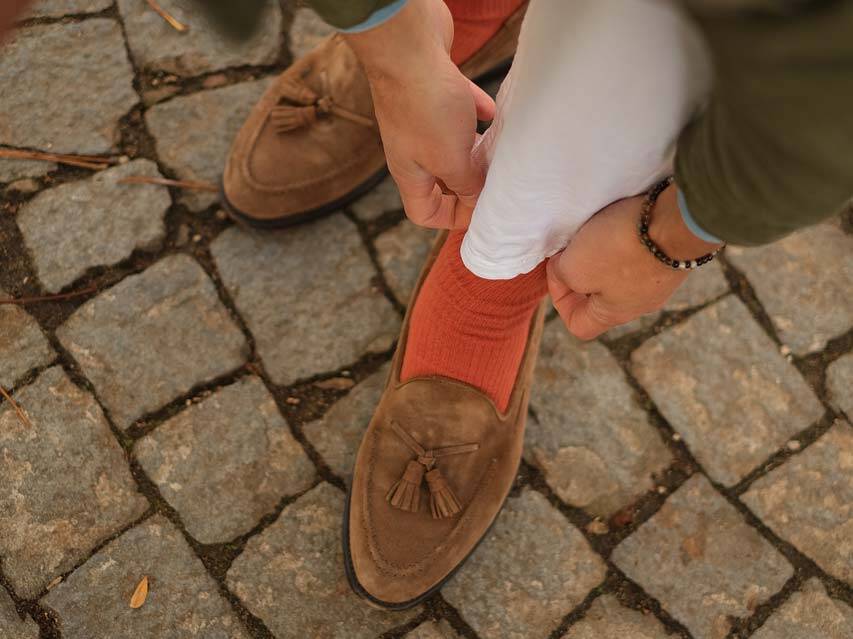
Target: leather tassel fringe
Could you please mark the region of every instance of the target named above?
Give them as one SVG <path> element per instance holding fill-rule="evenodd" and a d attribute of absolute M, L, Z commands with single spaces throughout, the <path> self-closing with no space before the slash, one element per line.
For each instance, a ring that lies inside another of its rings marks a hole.
<path fill-rule="evenodd" d="M 316 122 L 318 118 L 317 108 L 313 106 L 282 106 L 273 107 L 271 115 L 271 120 L 275 129 L 279 133 L 284 133 L 308 126 Z"/>
<path fill-rule="evenodd" d="M 439 519 L 452 516 L 460 512 L 461 508 L 458 500 L 438 468 L 435 468 L 426 473 L 426 478 L 430 492 L 430 506 L 433 518 Z"/>
<path fill-rule="evenodd" d="M 417 461 L 412 460 L 408 462 L 407 466 L 403 475 L 391 488 L 386 496 L 386 500 L 394 507 L 404 511 L 413 512 L 417 512 L 420 502 L 420 492 L 425 470 L 424 466 Z"/>

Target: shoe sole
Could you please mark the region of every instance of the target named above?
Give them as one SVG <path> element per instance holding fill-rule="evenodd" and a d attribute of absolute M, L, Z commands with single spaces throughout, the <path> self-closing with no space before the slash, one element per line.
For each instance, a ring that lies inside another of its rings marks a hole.
<path fill-rule="evenodd" d="M 267 230 L 273 230 L 286 228 L 309 221 L 315 220 L 340 210 L 367 193 L 388 175 L 388 170 L 386 165 L 378 172 L 349 192 L 338 198 L 319 207 L 302 212 L 277 217 L 263 218 L 252 216 L 242 211 L 231 203 L 226 196 L 222 177 L 219 182 L 219 191 L 221 204 L 228 215 L 235 221 L 253 228 Z M 480 83 L 487 81 L 498 75 L 506 72 L 510 67 L 512 59 L 500 63 L 477 77 L 474 81 Z"/>
<path fill-rule="evenodd" d="M 264 219 L 251 216 L 243 212 L 232 204 L 227 198 L 222 179 L 220 179 L 219 190 L 221 203 L 225 211 L 234 221 L 256 229 L 271 230 L 281 229 L 318 219 L 340 210 L 367 193 L 382 181 L 388 174 L 387 166 L 383 168 L 364 182 L 356 186 L 353 190 L 342 196 L 317 208 L 302 212 L 274 218 Z"/>
<path fill-rule="evenodd" d="M 349 515 L 352 489 L 350 485 L 347 490 L 342 529 L 342 542 L 345 573 L 349 584 L 354 593 L 365 600 L 372 607 L 383 610 L 392 611 L 403 611 L 416 606 L 435 595 L 448 581 L 452 579 L 474 553 L 493 528 L 509 497 L 508 493 L 489 526 L 471 550 L 443 579 L 419 596 L 404 602 L 385 602 L 368 593 L 359 582 L 356 576 L 351 557 L 349 543 Z M 517 477 L 521 464 L 520 459 L 515 475 Z"/>

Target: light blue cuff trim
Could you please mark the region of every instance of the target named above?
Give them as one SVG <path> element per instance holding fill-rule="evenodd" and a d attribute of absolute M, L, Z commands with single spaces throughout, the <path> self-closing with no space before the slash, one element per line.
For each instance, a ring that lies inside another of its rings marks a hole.
<path fill-rule="evenodd" d="M 681 189 L 677 189 L 677 200 L 682 219 L 687 227 L 694 235 L 703 240 L 710 243 L 723 243 L 723 241 L 702 229 L 692 217 Z"/>
<path fill-rule="evenodd" d="M 361 23 L 345 29 L 339 29 L 340 32 L 352 34 L 364 32 L 378 26 L 391 18 L 399 12 L 406 4 L 407 0 L 397 0 L 376 11 L 369 17 Z"/>

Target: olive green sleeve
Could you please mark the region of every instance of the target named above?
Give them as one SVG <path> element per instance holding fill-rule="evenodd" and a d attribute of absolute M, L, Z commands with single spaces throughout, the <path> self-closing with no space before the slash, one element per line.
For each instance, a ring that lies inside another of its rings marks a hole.
<path fill-rule="evenodd" d="M 392 3 L 395 0 L 306 0 L 306 4 L 316 11 L 328 24 L 339 29 L 348 29 L 365 21 L 375 12 Z"/>
<path fill-rule="evenodd" d="M 713 53 L 716 81 L 706 110 L 684 129 L 677 144 L 676 179 L 694 221 L 704 230 L 732 244 L 754 245 L 767 243 L 839 212 L 853 196 L 853 1 L 824 2 L 795 15 L 770 14 L 697 16 Z"/>
<path fill-rule="evenodd" d="M 278 0 L 195 0 L 200 10 L 208 12 L 225 35 L 238 40 L 244 40 L 251 36 L 258 26 L 265 8 Z M 312 8 L 329 24 L 339 29 L 349 28 L 365 21 L 376 11 L 392 3 L 395 0 L 306 0 L 305 4 Z"/>

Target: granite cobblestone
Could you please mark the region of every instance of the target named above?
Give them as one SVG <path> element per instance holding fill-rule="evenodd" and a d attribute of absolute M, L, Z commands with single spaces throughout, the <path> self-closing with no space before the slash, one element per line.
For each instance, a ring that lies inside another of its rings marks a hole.
<path fill-rule="evenodd" d="M 0 198 L 11 197 L 13 214 L 0 220 L 0 260 L 26 253 L 26 265 L 0 274 L 3 287 L 29 295 L 59 291 L 84 278 L 99 286 L 87 299 L 0 307 L 0 385 L 11 389 L 26 418 L 0 398 L 0 637 L 247 639 L 274 637 L 453 639 L 471 638 L 664 639 L 680 624 L 692 639 L 723 639 L 735 626 L 755 626 L 754 639 L 847 639 L 853 632 L 851 581 L 853 355 L 850 351 L 851 236 L 832 221 L 761 249 L 728 249 L 729 266 L 715 262 L 692 277 L 664 308 L 673 321 L 648 338 L 641 333 L 660 313 L 609 332 L 600 343 L 579 343 L 553 321 L 546 329 L 534 386 L 524 454 L 528 465 L 490 534 L 437 599 L 403 614 L 375 611 L 350 592 L 341 567 L 340 520 L 355 451 L 382 390 L 401 318 L 379 280 L 405 306 L 434 234 L 402 221 L 400 195 L 390 177 L 335 216 L 274 234 L 249 231 L 213 215 L 214 192 L 114 185 L 113 178 L 133 172 L 217 182 L 231 141 L 281 59 L 303 55 L 332 31 L 304 7 L 271 3 L 259 33 L 241 46 L 226 45 L 187 0 L 160 0 L 163 6 L 191 26 L 187 34 L 175 32 L 143 2 L 127 0 L 37 0 L 28 13 L 36 18 L 4 46 L 0 81 L 22 89 L 0 93 L 0 144 L 67 153 L 128 154 L 120 166 L 92 174 L 44 162 L 0 161 Z M 154 106 L 140 105 L 137 91 L 165 73 L 182 76 Z M 658 486 L 662 472 L 685 463 L 682 444 L 689 454 L 688 478 L 669 494 Z M 616 536 L 578 527 L 588 514 L 606 530 L 609 517 L 628 526 Z M 128 604 L 141 577 L 149 577 L 150 593 L 140 609 Z M 662 416 L 683 443 L 667 446 L 656 423 Z M 131 264 L 132 274 L 113 278 L 115 263 Z M 173 239 L 175 219 L 186 230 L 183 242 Z M 360 383 L 323 385 L 330 375 Z M 629 526 L 639 499 L 643 522 Z M 825 379 L 810 368 L 828 361 Z M 36 618 L 18 615 L 11 597 Z M 827 429 L 825 409 L 841 418 Z M 140 108 L 143 124 L 124 116 Z M 74 218 L 58 232 L 58 216 Z"/>

